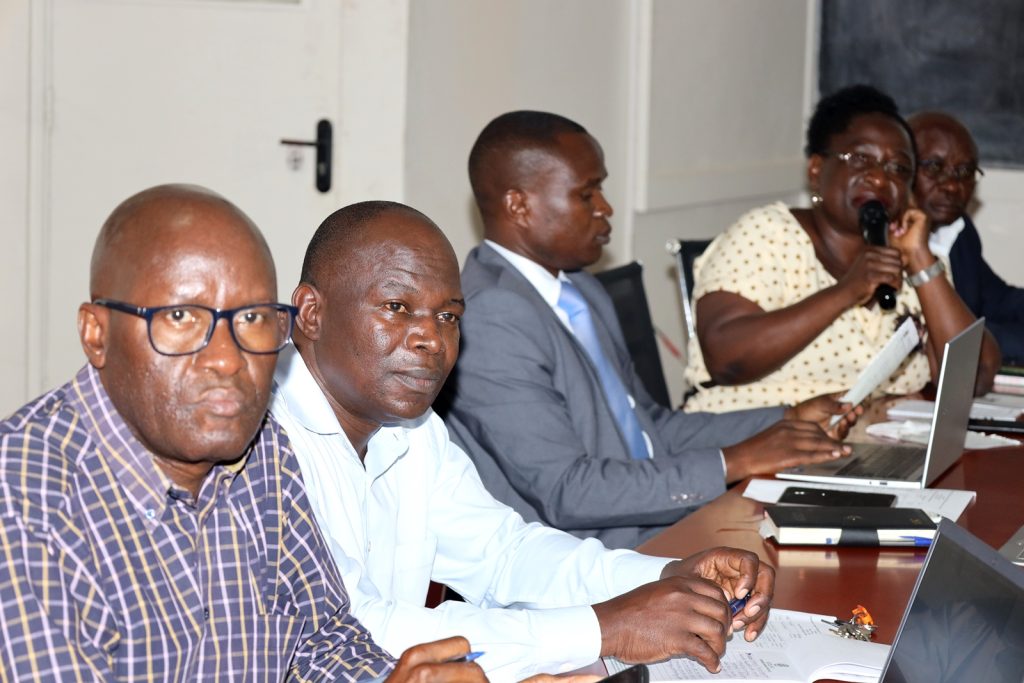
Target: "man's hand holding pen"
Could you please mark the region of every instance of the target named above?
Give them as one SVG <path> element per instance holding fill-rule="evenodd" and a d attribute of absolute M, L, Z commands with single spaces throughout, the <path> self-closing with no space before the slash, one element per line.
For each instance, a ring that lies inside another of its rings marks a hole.
<path fill-rule="evenodd" d="M 766 622 L 774 589 L 774 568 L 759 561 L 756 554 L 732 548 L 715 548 L 666 565 L 661 579 L 594 606 L 602 632 L 602 655 L 610 655 L 627 662 L 652 662 L 675 656 L 688 656 L 699 662 L 712 672 L 718 672 L 729 633 L 743 629 L 747 641 L 757 637 Z"/>
<path fill-rule="evenodd" d="M 677 572 L 694 573 L 718 585 L 725 593 L 728 600 L 740 599 L 744 601 L 740 610 L 732 614 L 732 631 L 744 630 L 746 640 L 753 641 L 764 627 L 774 593 L 775 571 L 773 567 L 761 561 L 755 553 L 727 547 L 719 547 L 703 551 L 678 562 L 667 565 L 661 576 Z"/>
<path fill-rule="evenodd" d="M 469 651 L 469 642 L 464 637 L 453 637 L 411 647 L 403 653 L 394 670 L 387 678 L 387 683 L 486 683 L 487 679 L 479 665 L 472 661 L 480 655 Z"/>

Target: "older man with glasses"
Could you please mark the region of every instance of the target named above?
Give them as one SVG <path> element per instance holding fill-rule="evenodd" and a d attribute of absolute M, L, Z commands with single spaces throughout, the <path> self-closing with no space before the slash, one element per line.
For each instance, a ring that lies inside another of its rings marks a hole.
<path fill-rule="evenodd" d="M 967 212 L 974 195 L 977 181 L 985 173 L 979 168 L 978 148 L 966 127 L 950 115 L 939 112 L 922 112 L 907 119 L 914 135 L 919 160 L 914 191 L 916 202 L 929 218 L 932 224 L 929 246 L 934 254 L 948 256 L 956 291 L 975 316 L 986 318 L 986 326 L 996 339 L 1006 361 L 1024 365 L 1024 289 L 1007 284 L 985 261 L 978 232 Z"/>
<path fill-rule="evenodd" d="M 71 381 L 23 407 L 0 424 L 0 680 L 92 681 L 371 680 L 391 673 L 394 663 L 349 612 L 350 601 L 311 513 L 295 457 L 280 427 L 266 415 L 276 357 L 289 339 L 296 310 L 277 302 L 274 266 L 265 241 L 250 220 L 228 201 L 200 188 L 164 185 L 133 196 L 116 208 L 100 232 L 93 255 L 90 281 L 91 301 L 80 306 L 77 328 L 88 362 Z M 484 680 L 477 665 L 440 663 L 468 651 L 465 639 L 452 639 L 412 650 L 391 676 L 392 682 L 422 675 L 435 679 Z"/>

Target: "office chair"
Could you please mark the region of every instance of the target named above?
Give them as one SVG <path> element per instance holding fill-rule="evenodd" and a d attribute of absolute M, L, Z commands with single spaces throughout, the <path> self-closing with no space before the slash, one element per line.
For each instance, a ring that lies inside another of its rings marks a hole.
<path fill-rule="evenodd" d="M 695 336 L 695 321 L 693 309 L 692 294 L 694 286 L 694 277 L 693 268 L 695 259 L 703 253 L 712 241 L 711 239 L 686 240 L 670 240 L 666 245 L 666 250 L 675 256 L 677 269 L 677 275 L 688 339 Z"/>
<path fill-rule="evenodd" d="M 667 386 L 658 350 L 657 341 L 642 278 L 643 266 L 636 261 L 626 265 L 604 271 L 595 275 L 612 299 L 616 313 L 624 334 L 628 350 L 636 371 L 645 388 L 652 398 L 663 406 L 671 408 Z"/>

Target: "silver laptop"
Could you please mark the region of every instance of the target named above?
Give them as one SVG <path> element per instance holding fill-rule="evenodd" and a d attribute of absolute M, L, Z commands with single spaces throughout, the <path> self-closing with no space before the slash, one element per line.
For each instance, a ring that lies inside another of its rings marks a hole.
<path fill-rule="evenodd" d="M 880 677 L 880 683 L 1021 683 L 1024 679 L 1024 573 L 983 542 L 947 519 L 943 519 L 928 553 Z"/>
<path fill-rule="evenodd" d="M 853 453 L 848 457 L 827 462 L 790 468 L 776 474 L 778 478 L 813 482 L 908 488 L 924 488 L 954 464 L 962 453 L 966 437 L 968 419 L 973 398 L 976 372 L 984 328 L 984 318 L 980 318 L 945 344 L 928 446 L 871 443 L 852 443 Z"/>

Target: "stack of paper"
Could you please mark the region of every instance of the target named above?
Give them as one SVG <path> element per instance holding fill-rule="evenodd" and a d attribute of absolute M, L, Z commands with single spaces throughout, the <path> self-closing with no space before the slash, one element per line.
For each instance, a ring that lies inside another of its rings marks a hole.
<path fill-rule="evenodd" d="M 990 392 L 974 401 L 990 405 L 1015 409 L 1024 414 L 1024 396 L 1007 394 L 1003 393 Z"/>
<path fill-rule="evenodd" d="M 728 643 L 720 672 L 712 675 L 701 665 L 690 659 L 681 658 L 650 665 L 651 682 L 702 681 L 720 683 L 738 683 L 742 681 L 776 681 L 786 683 L 809 683 L 823 678 L 865 683 L 878 681 L 890 646 L 844 638 L 832 633 L 828 624 L 834 617 L 777 609 L 772 609 L 765 629 L 754 643 L 747 643 L 740 632 L 735 634 Z M 611 675 L 630 666 L 606 657 L 605 663 Z"/>
<path fill-rule="evenodd" d="M 997 392 L 1001 392 L 1009 394 L 1019 394 L 1024 393 L 1024 367 L 1014 366 L 1003 366 L 995 376 L 994 387 Z"/>
<path fill-rule="evenodd" d="M 931 429 L 930 422 L 922 422 L 914 420 L 905 420 L 901 422 L 890 421 L 874 423 L 866 428 L 866 433 L 871 436 L 927 445 L 930 437 Z M 970 450 L 976 450 L 992 448 L 999 448 L 1019 445 L 1019 441 L 996 434 L 991 434 L 979 431 L 970 430 L 966 433 L 964 448 Z"/>
<path fill-rule="evenodd" d="M 896 495 L 895 507 L 921 508 L 934 520 L 944 517 L 956 521 L 967 507 L 976 497 L 976 492 L 945 489 L 902 489 L 892 488 L 884 491 Z M 880 488 L 849 485 L 816 483 L 812 484 L 772 479 L 754 479 L 749 482 L 743 496 L 764 503 L 777 503 L 785 489 L 792 486 L 847 491 L 878 492 Z"/>
<path fill-rule="evenodd" d="M 974 419 L 1005 420 L 1014 420 L 1024 412 L 1024 408 L 1005 403 L 988 400 L 984 397 L 973 400 L 969 418 Z M 905 400 L 893 404 L 887 411 L 887 417 L 892 420 L 912 419 L 917 420 L 932 421 L 935 405 L 933 401 L 917 400 Z"/>

